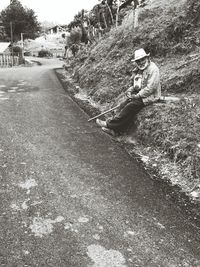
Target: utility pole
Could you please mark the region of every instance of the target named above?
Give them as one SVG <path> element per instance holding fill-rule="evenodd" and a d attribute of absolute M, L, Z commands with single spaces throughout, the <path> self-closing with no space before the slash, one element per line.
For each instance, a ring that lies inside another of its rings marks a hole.
<path fill-rule="evenodd" d="M 21 39 L 22 53 L 22 58 L 24 58 L 24 44 L 23 41 L 24 43 L 23 38 L 23 34 L 25 33 L 21 33 Z"/>
<path fill-rule="evenodd" d="M 11 20 L 10 24 L 10 28 L 11 40 L 11 54 L 12 58 L 11 56 L 12 60 L 12 67 L 14 65 L 14 61 L 13 48 L 13 25 Z"/>

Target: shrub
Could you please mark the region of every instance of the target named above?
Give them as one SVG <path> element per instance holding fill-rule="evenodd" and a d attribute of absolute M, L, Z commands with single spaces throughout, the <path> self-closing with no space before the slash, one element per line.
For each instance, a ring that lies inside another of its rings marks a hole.
<path fill-rule="evenodd" d="M 31 52 L 29 51 L 25 51 L 24 54 L 24 56 L 31 56 Z"/>
<path fill-rule="evenodd" d="M 18 46 L 13 46 L 13 52 L 16 53 L 22 53 L 22 48 Z"/>
<path fill-rule="evenodd" d="M 52 57 L 53 55 L 50 51 L 43 49 L 39 51 L 38 56 L 41 57 Z"/>
<path fill-rule="evenodd" d="M 72 29 L 70 33 L 70 43 L 71 45 L 76 44 L 80 44 L 82 36 L 82 32 L 80 28 L 81 27 L 76 27 Z"/>
<path fill-rule="evenodd" d="M 178 103 L 174 104 L 155 107 L 149 107 L 145 112 L 141 112 L 139 115 L 140 126 L 138 128 L 138 134 L 142 142 L 147 145 L 151 144 L 151 146 L 159 148 L 163 151 L 165 151 L 170 158 L 179 165 L 181 166 L 182 170 L 187 178 L 190 179 L 199 177 L 200 173 L 199 163 L 200 161 L 200 147 L 199 149 L 200 127 L 199 123 L 200 119 L 199 100 L 198 98 L 196 99 L 183 99 Z"/>

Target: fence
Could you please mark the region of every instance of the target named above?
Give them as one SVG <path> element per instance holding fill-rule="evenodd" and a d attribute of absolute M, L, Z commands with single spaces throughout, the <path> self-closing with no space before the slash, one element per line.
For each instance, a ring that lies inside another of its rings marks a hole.
<path fill-rule="evenodd" d="M 19 55 L 17 54 L 18 55 L 13 55 L 13 56 L 10 54 L 0 54 L 0 68 L 16 66 L 20 65 L 19 64 Z"/>

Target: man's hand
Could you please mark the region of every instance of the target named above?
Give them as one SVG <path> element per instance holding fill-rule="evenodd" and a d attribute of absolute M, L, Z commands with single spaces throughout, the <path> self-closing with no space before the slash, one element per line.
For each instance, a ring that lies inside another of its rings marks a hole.
<path fill-rule="evenodd" d="M 137 94 L 133 94 L 130 92 L 126 92 L 127 99 L 130 101 L 134 99 L 138 99 L 141 97 Z"/>
<path fill-rule="evenodd" d="M 131 98 L 132 96 L 132 94 L 129 90 L 127 93 L 126 91 L 126 96 L 127 98 Z"/>

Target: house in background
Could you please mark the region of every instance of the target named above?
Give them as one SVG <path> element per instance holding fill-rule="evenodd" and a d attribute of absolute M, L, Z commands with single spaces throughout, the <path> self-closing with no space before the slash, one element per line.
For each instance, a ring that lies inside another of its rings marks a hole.
<path fill-rule="evenodd" d="M 7 54 L 11 51 L 9 49 L 10 43 L 10 42 L 0 42 L 0 55 Z"/>
<path fill-rule="evenodd" d="M 55 34 L 68 31 L 68 26 L 66 25 L 57 25 L 53 27 L 52 27 L 47 30 L 47 34 Z"/>

